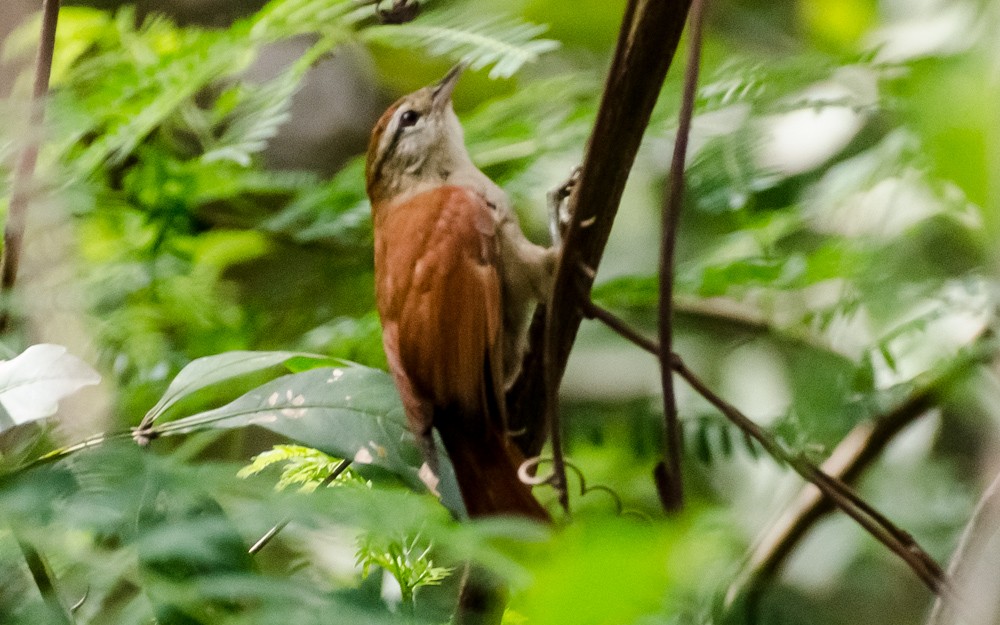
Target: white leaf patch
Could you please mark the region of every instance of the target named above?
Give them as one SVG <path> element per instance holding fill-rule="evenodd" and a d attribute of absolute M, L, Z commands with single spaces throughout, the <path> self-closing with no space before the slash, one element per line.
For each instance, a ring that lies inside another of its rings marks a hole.
<path fill-rule="evenodd" d="M 100 382 L 100 375 L 84 361 L 69 353 L 65 347 L 52 344 L 40 344 L 31 346 L 13 359 L 0 362 L 0 401 L 16 425 L 51 416 L 58 410 L 58 401 L 86 386 L 95 385 Z"/>

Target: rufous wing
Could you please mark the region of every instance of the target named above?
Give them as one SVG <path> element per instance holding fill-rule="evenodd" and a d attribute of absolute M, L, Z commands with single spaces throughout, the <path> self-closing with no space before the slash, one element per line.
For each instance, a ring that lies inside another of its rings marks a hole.
<path fill-rule="evenodd" d="M 377 303 L 384 328 L 383 336 L 388 360 L 405 406 L 411 428 L 419 436 L 436 427 L 452 460 L 470 515 L 510 513 L 546 519 L 545 512 L 516 476 L 516 463 L 507 445 L 502 394 L 502 309 L 497 226 L 493 210 L 482 197 L 460 186 L 441 186 L 382 208 L 375 214 Z"/>
<path fill-rule="evenodd" d="M 391 205 L 376 217 L 376 287 L 378 308 L 384 325 L 395 325 L 393 348 L 415 391 L 435 405 L 455 404 L 471 410 L 480 407 L 484 364 L 499 356 L 502 312 L 495 222 L 485 201 L 467 190 L 456 186 L 442 186 Z"/>

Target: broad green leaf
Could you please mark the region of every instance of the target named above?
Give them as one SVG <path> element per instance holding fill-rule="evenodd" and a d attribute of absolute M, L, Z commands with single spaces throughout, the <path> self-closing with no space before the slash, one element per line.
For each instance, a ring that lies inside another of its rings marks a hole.
<path fill-rule="evenodd" d="M 429 486 L 439 492 L 444 505 L 456 512 L 463 510 L 452 467 L 443 454 L 443 447 L 439 445 L 441 483 L 429 485 L 423 481 L 428 472 L 405 421 L 404 412 L 393 381 L 386 372 L 357 365 L 325 367 L 284 376 L 250 391 L 227 405 L 168 423 L 156 430 L 159 435 L 183 434 L 209 428 L 233 429 L 254 425 L 273 431 L 299 443 L 339 458 L 351 459 L 355 465 L 373 465 L 392 472 L 413 488 L 422 489 Z"/>
<path fill-rule="evenodd" d="M 551 540 L 530 567 L 534 580 L 532 586 L 512 600 L 513 608 L 524 614 L 532 625 L 564 624 L 595 625 L 646 623 L 696 622 L 666 617 L 652 618 L 652 614 L 667 610 L 672 615 L 699 593 L 713 576 L 722 574 L 726 555 L 737 551 L 725 535 L 704 521 L 692 523 L 689 518 L 681 515 L 668 524 L 638 523 L 625 517 L 592 519 L 581 517 Z"/>
<path fill-rule="evenodd" d="M 233 351 L 201 358 L 194 360 L 178 373 L 160 400 L 145 416 L 144 423 L 150 423 L 180 401 L 208 387 L 251 374 L 262 372 L 295 359 L 297 366 L 302 366 L 306 360 L 321 361 L 323 357 L 315 355 L 281 351 L 267 352 L 245 351 Z"/>
<path fill-rule="evenodd" d="M 51 344 L 32 345 L 14 359 L 0 362 L 0 401 L 9 419 L 0 418 L 0 432 L 13 425 L 17 425 L 51 416 L 58 410 L 58 401 L 86 386 L 95 385 L 100 382 L 100 375 L 85 362 L 69 353 L 65 347 Z"/>

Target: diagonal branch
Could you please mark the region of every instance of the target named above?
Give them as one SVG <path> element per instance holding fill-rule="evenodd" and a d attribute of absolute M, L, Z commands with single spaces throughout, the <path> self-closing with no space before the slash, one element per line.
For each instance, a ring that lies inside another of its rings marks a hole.
<path fill-rule="evenodd" d="M 854 483 L 903 429 L 929 412 L 955 382 L 966 375 L 971 367 L 989 358 L 986 351 L 974 347 L 939 376 L 913 391 L 906 399 L 891 410 L 854 428 L 832 452 L 820 469 L 847 484 Z M 732 604 L 739 596 L 751 596 L 780 570 L 790 554 L 815 524 L 835 508 L 815 486 L 809 485 L 802 489 L 788 509 L 759 540 L 742 571 L 727 592 L 726 602 Z M 990 334 L 986 333 L 975 340 L 979 342 Z"/>
<path fill-rule="evenodd" d="M 940 567 L 913 538 L 910 534 L 899 528 L 840 480 L 827 474 L 803 456 L 785 448 L 774 435 L 757 424 L 714 392 L 708 385 L 689 369 L 678 355 L 672 353 L 672 369 L 698 393 L 745 433 L 756 441 L 776 460 L 790 467 L 804 479 L 816 487 L 836 507 L 849 516 L 871 535 L 904 561 L 933 593 L 953 595 L 952 589 Z M 627 325 L 612 314 L 585 298 L 581 302 L 581 312 L 591 317 L 610 321 L 609 327 L 630 340 L 636 333 L 628 329 Z M 651 341 L 643 340 L 634 343 L 660 358 L 660 346 Z"/>
<path fill-rule="evenodd" d="M 249 555 L 255 555 L 266 546 L 279 533 L 289 524 L 290 519 L 286 517 L 271 528 L 248 549 Z M 348 469 L 353 460 L 344 458 L 320 483 L 319 488 L 323 488 L 329 485 Z"/>
<path fill-rule="evenodd" d="M 543 362 L 546 310 L 537 311 L 530 331 L 530 343 L 520 374 L 507 395 L 508 411 L 512 431 L 526 432 L 516 440 L 527 458 L 536 456 L 545 441 L 546 381 L 558 383 L 561 379 L 582 318 L 575 298 L 581 278 L 576 268 L 582 264 L 596 269 L 602 257 L 629 173 L 685 24 L 690 0 L 679 0 L 674 2 L 630 0 L 626 8 L 617 46 L 582 166 L 580 178 L 569 199 L 569 210 L 574 217 L 569 226 L 550 302 L 552 324 L 549 332 L 551 365 L 546 375 Z"/>
<path fill-rule="evenodd" d="M 3 252 L 0 261 L 0 296 L 5 300 L 0 303 L 0 335 L 9 329 L 10 309 L 9 297 L 15 285 L 24 235 L 27 209 L 33 189 L 33 179 L 39 151 L 38 138 L 32 134 L 20 155 L 16 167 L 4 234 Z M 48 92 L 55 40 L 55 34 L 60 4 L 59 0 L 43 0 L 43 11 L 39 44 L 37 52 L 33 90 L 30 104 L 29 133 L 40 133 L 44 115 L 44 100 Z"/>

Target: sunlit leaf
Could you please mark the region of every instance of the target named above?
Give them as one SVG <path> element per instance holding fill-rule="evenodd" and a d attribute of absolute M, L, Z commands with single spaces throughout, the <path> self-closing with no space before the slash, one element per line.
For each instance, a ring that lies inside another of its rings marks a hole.
<path fill-rule="evenodd" d="M 92 367 L 72 354 L 63 346 L 48 344 L 38 344 L 30 347 L 13 359 L 0 362 L 0 401 L 13 424 L 22 424 L 47 417 L 57 413 L 59 401 L 84 387 L 99 384 L 101 377 Z M 0 418 L 0 431 L 5 430 L 4 421 Z"/>

